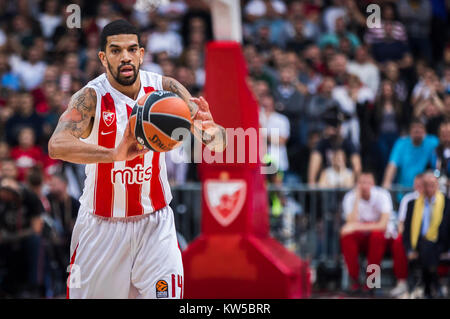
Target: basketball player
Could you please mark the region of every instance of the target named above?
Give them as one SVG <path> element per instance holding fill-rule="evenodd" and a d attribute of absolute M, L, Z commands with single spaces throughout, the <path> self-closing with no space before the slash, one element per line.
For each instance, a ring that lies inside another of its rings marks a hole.
<path fill-rule="evenodd" d="M 176 236 L 173 213 L 169 205 L 172 197 L 167 177 L 164 154 L 143 149 L 132 135 L 128 121 L 132 108 L 140 97 L 154 90 L 167 90 L 176 93 L 189 105 L 192 119 L 198 123 L 192 130 L 195 137 L 212 150 L 223 151 L 226 145 L 225 130 L 214 122 L 204 97 L 195 98 L 175 79 L 140 70 L 144 55 L 137 29 L 125 20 L 116 20 L 105 26 L 100 36 L 101 46 L 98 55 L 107 72 L 87 83 L 85 87 L 73 95 L 67 109 L 61 116 L 49 143 L 50 157 L 70 162 L 86 164 L 87 177 L 80 201 L 81 205 L 73 232 L 71 244 L 71 272 L 68 279 L 67 298 L 183 298 L 183 266 Z"/>

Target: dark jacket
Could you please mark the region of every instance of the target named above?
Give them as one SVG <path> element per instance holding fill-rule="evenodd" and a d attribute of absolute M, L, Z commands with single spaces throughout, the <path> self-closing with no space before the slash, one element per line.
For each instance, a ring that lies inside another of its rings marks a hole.
<path fill-rule="evenodd" d="M 449 249 L 449 244 L 450 220 L 450 199 L 446 198 L 444 207 L 443 218 L 439 227 L 438 234 L 438 239 L 436 243 L 436 247 L 440 253 L 444 252 Z M 414 200 L 409 202 L 407 208 L 406 217 L 404 223 L 403 241 L 406 253 L 413 251 L 411 244 L 411 225 L 414 207 L 416 200 Z M 423 235 L 419 234 L 419 239 Z"/>

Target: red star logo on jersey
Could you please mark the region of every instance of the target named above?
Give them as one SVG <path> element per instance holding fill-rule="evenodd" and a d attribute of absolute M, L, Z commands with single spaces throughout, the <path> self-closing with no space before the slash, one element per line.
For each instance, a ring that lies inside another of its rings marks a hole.
<path fill-rule="evenodd" d="M 219 180 L 207 180 L 205 183 L 205 196 L 207 205 L 215 219 L 223 226 L 226 227 L 232 223 L 240 213 L 244 203 L 246 195 L 246 182 L 243 180 L 229 180 L 225 181 Z"/>
<path fill-rule="evenodd" d="M 109 127 L 114 121 L 115 119 L 115 113 L 113 112 L 107 111 L 103 111 L 103 113 L 102 115 L 104 123 Z"/>

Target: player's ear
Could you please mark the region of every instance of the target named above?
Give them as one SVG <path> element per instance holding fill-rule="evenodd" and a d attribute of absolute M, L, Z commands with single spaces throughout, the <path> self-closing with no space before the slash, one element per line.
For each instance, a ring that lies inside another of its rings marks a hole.
<path fill-rule="evenodd" d="M 145 51 L 144 47 L 140 47 L 139 49 L 140 55 L 140 64 L 143 64 L 144 54 L 145 56 Z"/>
<path fill-rule="evenodd" d="M 102 64 L 106 69 L 107 66 L 106 55 L 104 51 L 99 51 L 98 54 L 98 56 Z"/>

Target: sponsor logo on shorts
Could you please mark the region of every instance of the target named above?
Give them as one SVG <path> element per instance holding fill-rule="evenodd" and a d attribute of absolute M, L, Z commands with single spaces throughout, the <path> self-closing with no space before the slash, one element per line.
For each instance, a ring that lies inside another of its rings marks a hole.
<path fill-rule="evenodd" d="M 160 280 L 156 283 L 155 287 L 156 289 L 156 298 L 168 298 L 168 285 L 166 281 L 164 280 Z"/>

